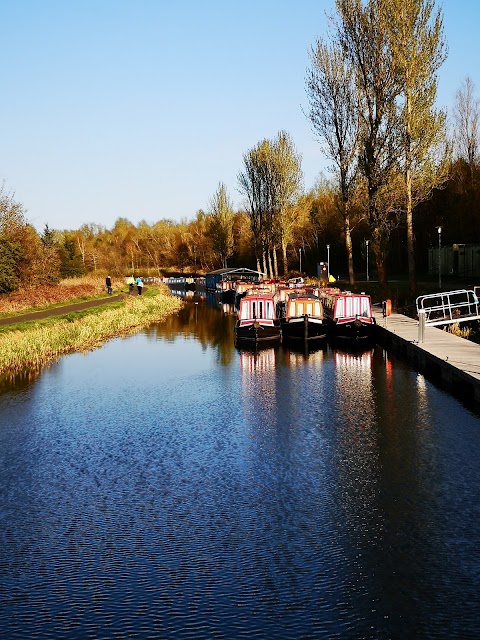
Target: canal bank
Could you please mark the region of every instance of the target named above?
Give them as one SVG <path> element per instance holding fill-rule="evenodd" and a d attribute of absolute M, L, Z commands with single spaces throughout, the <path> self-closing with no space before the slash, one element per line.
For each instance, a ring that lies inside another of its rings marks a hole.
<path fill-rule="evenodd" d="M 480 403 L 480 345 L 472 342 L 436 327 L 426 326 L 422 342 L 419 331 L 419 321 L 397 313 L 392 313 L 388 318 L 384 318 L 382 309 L 377 307 L 374 312 L 377 325 L 377 342 L 385 348 L 406 357 L 412 366 L 421 372 L 446 386 L 451 392 L 464 398 Z"/>

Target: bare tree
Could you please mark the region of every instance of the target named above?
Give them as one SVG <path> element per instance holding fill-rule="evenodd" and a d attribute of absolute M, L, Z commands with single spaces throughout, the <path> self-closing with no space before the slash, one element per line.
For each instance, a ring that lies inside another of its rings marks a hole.
<path fill-rule="evenodd" d="M 480 100 L 474 96 L 475 86 L 471 78 L 468 75 L 464 80 L 460 89 L 456 92 L 454 112 L 455 132 L 455 150 L 458 156 L 466 161 L 469 167 L 473 184 L 474 171 L 475 167 L 479 160 L 480 154 L 480 130 L 479 126 L 480 116 Z"/>
<path fill-rule="evenodd" d="M 335 176 L 340 196 L 337 201 L 343 222 L 350 284 L 355 283 L 351 234 L 350 204 L 357 177 L 357 153 L 359 141 L 359 133 L 354 72 L 342 48 L 335 44 L 329 45 L 318 39 L 316 45 L 310 52 L 312 66 L 307 75 L 307 93 L 310 105 L 308 116 L 315 132 L 323 144 L 323 148 L 328 158 L 333 162 L 332 171 Z"/>

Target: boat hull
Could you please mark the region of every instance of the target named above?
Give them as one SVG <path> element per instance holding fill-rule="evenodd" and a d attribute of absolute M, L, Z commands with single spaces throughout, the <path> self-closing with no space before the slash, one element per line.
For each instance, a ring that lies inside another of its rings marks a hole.
<path fill-rule="evenodd" d="M 374 341 L 376 336 L 376 324 L 373 318 L 368 323 L 358 318 L 345 321 L 331 320 L 329 323 L 329 336 L 332 340 L 358 342 Z"/>
<path fill-rule="evenodd" d="M 237 343 L 256 344 L 274 342 L 280 341 L 282 334 L 280 324 L 273 324 L 265 325 L 259 322 L 254 322 L 247 324 L 240 324 L 238 321 L 235 327 L 235 340 Z"/>
<path fill-rule="evenodd" d="M 282 331 L 282 336 L 285 341 L 308 341 L 306 342 L 325 340 L 327 337 L 327 325 L 323 320 L 312 318 L 305 314 L 304 316 L 292 318 L 283 318 L 281 323 Z"/>

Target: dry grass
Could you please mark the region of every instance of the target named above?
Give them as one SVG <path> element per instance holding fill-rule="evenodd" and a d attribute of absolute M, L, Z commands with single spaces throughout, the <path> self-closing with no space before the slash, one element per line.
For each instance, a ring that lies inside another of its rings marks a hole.
<path fill-rule="evenodd" d="M 471 327 L 467 327 L 461 328 L 459 323 L 454 323 L 444 328 L 444 330 L 452 334 L 460 337 L 466 339 L 470 339 L 471 335 L 472 335 L 473 331 Z"/>
<path fill-rule="evenodd" d="M 181 300 L 170 295 L 160 293 L 154 296 L 136 297 L 128 298 L 122 308 L 110 309 L 72 321 L 59 320 L 50 322 L 47 326 L 32 327 L 23 331 L 11 331 L 0 334 L 0 374 L 20 372 L 28 368 L 36 369 L 65 354 L 77 351 L 87 351 L 97 347 L 110 338 L 135 332 L 155 321 L 163 320 L 169 315 L 178 311 L 183 304 Z"/>
<path fill-rule="evenodd" d="M 105 288 L 105 277 L 100 277 L 87 276 L 80 278 L 74 278 L 65 280 L 56 285 L 46 285 L 24 288 L 10 294 L 6 294 L 0 295 L 0 313 L 14 313 L 23 311 L 27 309 L 48 307 L 49 305 L 65 303 L 74 300 L 94 297 L 106 293 Z M 113 280 L 113 289 L 120 288 L 125 284 L 123 280 Z"/>

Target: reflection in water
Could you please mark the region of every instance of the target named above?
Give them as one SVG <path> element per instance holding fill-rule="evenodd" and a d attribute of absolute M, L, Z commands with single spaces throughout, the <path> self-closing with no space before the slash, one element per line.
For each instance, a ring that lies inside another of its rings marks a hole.
<path fill-rule="evenodd" d="M 326 356 L 327 351 L 326 347 L 313 350 L 299 351 L 292 350 L 291 348 L 284 350 L 284 355 L 283 362 L 285 366 L 292 368 L 300 368 L 304 367 L 307 360 L 312 365 L 321 366 Z"/>
<path fill-rule="evenodd" d="M 349 529 L 359 535 L 368 535 L 374 539 L 376 534 L 373 529 L 379 525 L 375 519 L 371 520 L 371 515 L 375 513 L 374 505 L 377 488 L 378 458 L 378 446 L 376 424 L 376 415 L 372 377 L 372 350 L 355 353 L 335 351 L 333 355 L 335 365 L 334 378 L 332 382 L 332 390 L 335 400 L 338 446 L 336 450 L 336 463 L 340 480 L 339 509 L 343 510 L 349 525 Z"/>
<path fill-rule="evenodd" d="M 276 365 L 276 350 L 273 348 L 264 348 L 266 349 L 248 350 L 239 350 L 239 358 L 240 368 L 242 375 L 242 381 L 249 379 L 250 374 L 261 372 L 272 371 Z"/>
<path fill-rule="evenodd" d="M 186 339 L 192 339 L 201 343 L 204 348 L 210 347 L 216 350 L 217 360 L 220 364 L 226 365 L 230 363 L 234 357 L 234 350 L 233 339 L 235 318 L 229 314 L 219 312 L 220 309 L 210 304 L 204 304 L 202 297 L 195 295 L 184 307 L 179 313 L 168 317 L 166 321 L 152 326 L 148 331 L 149 335 L 154 335 L 156 339 L 167 340 L 173 343 L 181 334 Z"/>
<path fill-rule="evenodd" d="M 0 376 L 0 394 L 4 392 L 8 392 L 14 389 L 17 393 L 23 390 L 28 389 L 33 382 L 39 377 L 44 369 L 41 367 L 27 370 L 20 373 L 8 373 Z"/>
<path fill-rule="evenodd" d="M 206 638 L 293 639 L 475 638 L 478 634 L 480 469 L 476 461 L 480 440 L 479 418 L 379 347 L 359 353 L 322 348 L 312 353 L 272 347 L 256 351 L 235 350 L 231 311 L 194 297 L 178 315 L 130 338 L 113 340 L 95 352 L 68 356 L 38 375 L 4 384 L 0 397 L 0 594 L 0 627 L 5 638 Z"/>

